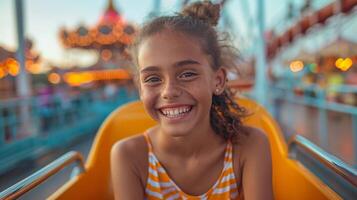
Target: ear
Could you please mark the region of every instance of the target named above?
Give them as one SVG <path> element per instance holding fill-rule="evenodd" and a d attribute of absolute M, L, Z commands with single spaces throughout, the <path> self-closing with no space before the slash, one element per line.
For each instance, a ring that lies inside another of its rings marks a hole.
<path fill-rule="evenodd" d="M 227 73 L 225 68 L 224 67 L 220 67 L 214 74 L 214 89 L 213 93 L 216 95 L 220 95 L 225 89 L 226 85 Z"/>

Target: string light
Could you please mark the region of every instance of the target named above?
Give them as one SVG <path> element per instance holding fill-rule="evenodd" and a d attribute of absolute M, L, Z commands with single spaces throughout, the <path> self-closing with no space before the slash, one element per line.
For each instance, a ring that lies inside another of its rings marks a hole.
<path fill-rule="evenodd" d="M 302 61 L 296 60 L 298 61 L 292 61 L 290 64 L 290 70 L 293 72 L 297 72 L 301 71 L 304 67 L 304 65 Z"/>
<path fill-rule="evenodd" d="M 48 81 L 53 84 L 59 84 L 61 80 L 61 78 L 59 74 L 57 73 L 50 73 L 48 76 Z"/>
<path fill-rule="evenodd" d="M 343 59 L 344 58 L 338 58 L 335 63 L 335 66 L 342 71 L 347 71 L 353 64 L 353 63 L 351 58 L 347 58 Z"/>
<path fill-rule="evenodd" d="M 19 64 L 16 60 L 12 58 L 8 58 L 5 62 L 5 68 L 7 68 L 7 72 L 12 76 L 17 76 L 20 70 Z"/>
<path fill-rule="evenodd" d="M 101 56 L 104 61 L 107 61 L 111 59 L 112 57 L 112 51 L 111 51 L 108 49 L 104 49 L 103 51 L 102 49 Z"/>
<path fill-rule="evenodd" d="M 75 72 L 69 72 L 65 73 L 63 77 L 65 82 L 70 85 L 73 86 L 78 86 L 96 81 L 109 80 L 125 80 L 130 79 L 130 75 L 129 74 L 126 70 L 122 69 L 116 69 L 114 70 L 97 70 L 93 71 Z"/>

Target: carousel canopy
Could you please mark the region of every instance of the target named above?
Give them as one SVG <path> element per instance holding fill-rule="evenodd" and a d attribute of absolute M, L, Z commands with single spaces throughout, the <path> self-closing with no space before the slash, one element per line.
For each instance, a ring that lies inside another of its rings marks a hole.
<path fill-rule="evenodd" d="M 323 56 L 337 56 L 341 57 L 348 56 L 353 56 L 357 55 L 357 43 L 345 39 L 341 37 L 338 38 L 338 39 L 328 44 L 319 51 L 319 53 Z"/>
<path fill-rule="evenodd" d="M 67 48 L 94 49 L 100 50 L 103 49 L 116 49 L 122 51 L 126 48 L 125 47 L 131 43 L 135 32 L 135 28 L 131 25 L 125 22 L 120 14 L 115 8 L 112 0 L 108 0 L 108 5 L 104 13 L 100 19 L 96 26 L 88 28 L 84 26 L 80 26 L 76 29 L 72 30 L 61 29 L 60 34 L 60 38 L 63 44 Z"/>

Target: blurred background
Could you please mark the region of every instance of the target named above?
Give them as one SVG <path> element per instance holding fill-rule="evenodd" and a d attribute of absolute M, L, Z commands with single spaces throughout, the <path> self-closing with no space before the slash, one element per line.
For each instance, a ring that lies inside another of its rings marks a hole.
<path fill-rule="evenodd" d="M 132 67 L 127 50 L 140 26 L 144 21 L 156 16 L 170 14 L 179 11 L 190 0 L 63 0 L 59 1 L 35 0 L 0 0 L 0 192 L 71 149 L 87 155 L 97 129 L 109 113 L 122 104 L 139 98 L 132 79 Z M 357 0 L 221 0 L 222 12 L 218 30 L 230 33 L 234 45 L 240 50 L 240 74 L 229 74 L 229 86 L 239 93 L 255 99 L 269 110 L 282 128 L 286 141 L 296 134 L 302 135 L 314 144 L 355 170 L 357 166 Z M 54 180 L 50 179 L 49 183 L 25 195 L 23 199 L 42 199 L 50 194 L 60 185 L 68 179 L 69 171 L 65 171 Z"/>

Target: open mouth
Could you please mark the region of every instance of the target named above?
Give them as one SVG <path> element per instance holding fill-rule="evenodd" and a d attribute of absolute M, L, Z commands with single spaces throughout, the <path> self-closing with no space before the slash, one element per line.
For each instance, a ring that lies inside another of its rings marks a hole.
<path fill-rule="evenodd" d="M 166 117 L 171 118 L 180 118 L 185 116 L 189 114 L 191 111 L 193 107 L 194 106 L 181 106 L 179 107 L 169 108 L 165 108 L 159 109 L 160 113 Z"/>

